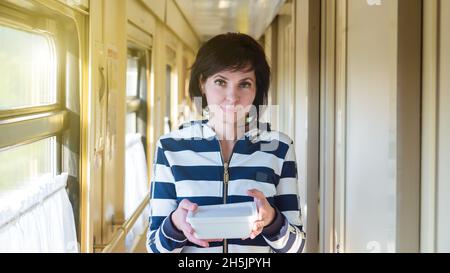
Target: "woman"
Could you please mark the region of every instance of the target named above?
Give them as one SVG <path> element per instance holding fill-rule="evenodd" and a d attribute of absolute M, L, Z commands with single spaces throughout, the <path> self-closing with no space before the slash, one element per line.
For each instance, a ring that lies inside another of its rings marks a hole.
<path fill-rule="evenodd" d="M 248 35 L 236 33 L 229 33 L 216 36 L 204 44 L 199 51 L 192 69 L 189 90 L 191 98 L 202 98 L 202 107 L 209 110 L 209 118 L 201 121 L 193 121 L 177 130 L 164 135 L 159 139 L 155 156 L 152 189 L 150 227 L 147 237 L 147 250 L 151 252 L 302 252 L 305 241 L 305 235 L 303 231 L 297 189 L 297 173 L 293 142 L 288 136 L 271 130 L 268 124 L 259 123 L 258 116 L 260 107 L 266 104 L 270 79 L 270 70 L 262 47 Z M 195 211 L 198 206 L 217 204 L 243 202 L 255 200 L 259 216 L 248 238 L 221 240 L 199 240 L 194 235 L 194 230 L 186 221 L 187 211 Z"/>

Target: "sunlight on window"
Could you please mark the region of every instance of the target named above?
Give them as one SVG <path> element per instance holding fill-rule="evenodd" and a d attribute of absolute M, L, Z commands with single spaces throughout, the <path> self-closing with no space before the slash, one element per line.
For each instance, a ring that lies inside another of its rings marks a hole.
<path fill-rule="evenodd" d="M 7 193 L 10 190 L 14 190 L 27 185 L 28 183 L 32 183 L 33 180 L 42 176 L 56 175 L 56 137 L 50 137 L 28 144 L 26 144 L 4 150 L 0 150 L 0 195 Z"/>
<path fill-rule="evenodd" d="M 57 102 L 57 93 L 56 89 L 57 81 L 57 65 L 54 42 L 48 37 L 43 35 L 2 26 L 0 24 L 0 110 L 5 110 L 10 109 L 53 104 Z"/>
<path fill-rule="evenodd" d="M 127 75 L 126 84 L 127 96 L 138 96 L 138 59 L 133 57 L 128 57 L 127 62 Z"/>
<path fill-rule="evenodd" d="M 136 133 L 137 131 L 137 117 L 136 112 L 130 112 L 132 113 L 127 113 L 126 118 L 126 133 Z"/>

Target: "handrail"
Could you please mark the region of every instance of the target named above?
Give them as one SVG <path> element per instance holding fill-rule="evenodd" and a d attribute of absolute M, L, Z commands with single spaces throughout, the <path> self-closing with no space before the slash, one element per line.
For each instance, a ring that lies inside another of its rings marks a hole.
<path fill-rule="evenodd" d="M 125 230 L 128 231 L 132 228 L 139 217 L 147 206 L 149 205 L 150 197 L 148 194 L 140 204 L 139 206 L 128 220 L 123 224 Z"/>
<path fill-rule="evenodd" d="M 105 253 L 109 253 L 114 252 L 119 244 L 124 241 L 125 237 L 134 225 L 135 223 L 139 218 L 148 204 L 150 200 L 150 196 L 148 194 L 143 200 L 138 207 L 134 212 L 129 219 L 127 219 L 125 223 L 120 226 L 112 238 L 110 243 L 106 245 L 102 252 Z"/>

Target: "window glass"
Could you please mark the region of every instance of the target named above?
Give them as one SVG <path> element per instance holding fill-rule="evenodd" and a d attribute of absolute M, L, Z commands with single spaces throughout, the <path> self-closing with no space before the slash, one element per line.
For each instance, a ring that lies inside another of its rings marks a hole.
<path fill-rule="evenodd" d="M 127 70 L 126 89 L 127 93 L 126 91 L 127 96 L 138 96 L 138 59 L 134 57 L 130 56 L 128 56 L 127 63 Z"/>
<path fill-rule="evenodd" d="M 170 65 L 166 65 L 166 110 L 164 120 L 164 133 L 168 133 L 170 131 L 172 126 L 171 121 L 171 93 L 172 85 L 171 87 L 172 79 L 172 68 Z"/>
<path fill-rule="evenodd" d="M 0 24 L 0 110 L 4 110 L 34 106 L 53 104 L 57 102 L 57 73 L 56 56 L 53 41 L 47 37 L 43 35 L 2 26 Z"/>
<path fill-rule="evenodd" d="M 137 132 L 137 128 L 136 123 L 137 125 L 137 119 L 136 112 L 130 112 L 132 113 L 128 113 L 126 117 L 126 133 L 135 133 Z"/>
<path fill-rule="evenodd" d="M 0 195 L 5 194 L 10 190 L 15 190 L 28 184 L 33 182 L 33 180 L 41 176 L 49 175 L 56 176 L 56 137 L 50 137 L 34 142 L 7 149 L 0 150 Z"/>

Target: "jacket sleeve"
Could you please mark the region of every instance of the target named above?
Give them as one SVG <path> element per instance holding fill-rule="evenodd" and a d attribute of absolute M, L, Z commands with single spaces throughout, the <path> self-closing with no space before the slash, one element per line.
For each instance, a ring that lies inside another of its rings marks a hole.
<path fill-rule="evenodd" d="M 149 229 L 147 233 L 147 244 L 146 242 L 147 251 L 153 253 L 179 253 L 186 244 L 187 240 L 183 233 L 175 228 L 171 220 L 171 214 L 178 207 L 175 185 L 175 181 L 168 161 L 164 153 L 160 139 L 157 144 L 153 166 L 153 171 L 151 183 L 151 193 L 150 206 Z"/>
<path fill-rule="evenodd" d="M 262 234 L 264 238 L 274 252 L 281 253 L 294 253 L 303 252 L 305 244 L 306 235 L 303 231 L 302 217 L 301 213 L 298 190 L 298 180 L 294 146 L 292 140 L 284 159 L 276 194 L 274 197 L 274 202 L 276 213 L 275 219 L 267 226 L 263 229 Z"/>

